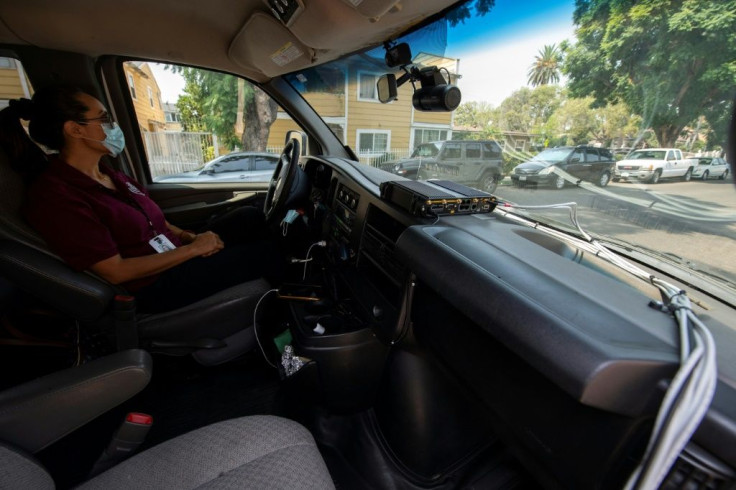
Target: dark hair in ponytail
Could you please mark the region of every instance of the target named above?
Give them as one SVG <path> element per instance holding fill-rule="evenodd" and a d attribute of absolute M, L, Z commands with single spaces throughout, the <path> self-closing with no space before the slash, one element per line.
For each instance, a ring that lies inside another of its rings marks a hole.
<path fill-rule="evenodd" d="M 78 95 L 85 93 L 76 87 L 65 85 L 56 85 L 43 88 L 36 92 L 31 100 L 27 99 L 11 100 L 9 106 L 0 112 L 0 144 L 7 153 L 15 170 L 26 177 L 32 178 L 44 169 L 47 161 L 45 153 L 33 141 L 37 142 L 52 150 L 59 151 L 64 147 L 63 126 L 65 122 L 82 120 L 89 108 L 79 101 Z M 20 122 L 21 119 L 30 121 L 29 126 L 30 139 Z"/>

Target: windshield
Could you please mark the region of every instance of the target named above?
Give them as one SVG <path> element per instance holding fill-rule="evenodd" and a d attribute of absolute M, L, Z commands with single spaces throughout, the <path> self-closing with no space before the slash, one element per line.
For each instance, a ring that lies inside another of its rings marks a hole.
<path fill-rule="evenodd" d="M 548 165 L 551 164 L 558 163 L 566 159 L 571 153 L 571 149 L 567 148 L 565 149 L 555 149 L 545 150 L 534 156 L 531 161 Z"/>
<path fill-rule="evenodd" d="M 664 151 L 637 151 L 630 154 L 627 159 L 631 160 L 644 159 L 651 159 L 662 160 L 665 158 L 666 152 Z"/>
<path fill-rule="evenodd" d="M 448 179 L 488 191 L 511 203 L 540 205 L 576 201 L 579 221 L 592 234 L 660 254 L 684 268 L 723 279 L 722 284 L 736 283 L 736 197 L 730 168 L 692 178 L 700 157 L 725 157 L 731 102 L 736 86 L 732 68 L 736 58 L 732 37 L 736 22 L 722 2 L 644 2 L 591 2 L 560 1 L 531 3 L 513 0 L 473 1 L 395 42 L 408 42 L 415 67 L 435 66 L 461 90 L 463 100 L 454 112 L 421 112 L 412 106 L 412 83 L 400 85 L 396 101 L 379 104 L 376 83 L 381 74 L 392 73 L 399 79 L 402 69 L 386 67 L 384 46 L 286 76 L 343 142 L 354 150 L 362 165 L 392 170 L 394 160 L 424 154 L 426 142 L 478 140 L 478 147 L 462 147 L 452 165 L 422 165 L 413 179 Z M 558 162 L 570 154 L 563 146 L 577 148 L 573 165 L 543 174 L 519 165 L 529 161 Z M 565 211 L 534 211 L 535 220 L 558 224 L 568 221 Z M 615 165 L 628 155 L 628 160 L 661 160 L 637 165 Z"/>

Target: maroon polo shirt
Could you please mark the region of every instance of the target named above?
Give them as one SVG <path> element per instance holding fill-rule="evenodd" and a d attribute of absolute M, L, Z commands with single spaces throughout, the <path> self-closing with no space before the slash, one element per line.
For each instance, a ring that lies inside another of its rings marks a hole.
<path fill-rule="evenodd" d="M 181 245 L 180 240 L 166 227 L 164 213 L 139 184 L 125 175 L 101 164 L 99 169 L 111 177 L 117 190 L 110 190 L 57 157 L 52 157 L 48 167 L 30 186 L 23 212 L 26 219 L 46 241 L 52 250 L 76 270 L 87 270 L 94 264 L 119 254 L 123 258 L 139 257 L 156 253 L 148 241 L 162 232 L 177 246 Z M 124 284 L 132 291 L 156 280 L 154 276 Z"/>

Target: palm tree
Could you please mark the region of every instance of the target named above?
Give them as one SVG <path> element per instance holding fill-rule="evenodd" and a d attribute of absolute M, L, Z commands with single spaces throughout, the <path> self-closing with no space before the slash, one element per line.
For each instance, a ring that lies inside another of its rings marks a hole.
<path fill-rule="evenodd" d="M 559 82 L 560 76 L 560 65 L 563 58 L 556 44 L 545 45 L 536 57 L 534 62 L 531 66 L 528 73 L 528 84 L 533 86 L 546 85 Z"/>

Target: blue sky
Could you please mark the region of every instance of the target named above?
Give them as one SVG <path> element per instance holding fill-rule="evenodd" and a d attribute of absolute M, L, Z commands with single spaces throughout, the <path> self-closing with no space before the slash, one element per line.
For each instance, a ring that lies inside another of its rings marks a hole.
<path fill-rule="evenodd" d="M 463 94 L 463 101 L 485 101 L 497 106 L 506 97 L 519 88 L 526 85 L 528 70 L 539 50 L 546 44 L 559 43 L 566 39 L 574 40 L 574 26 L 572 22 L 574 0 L 556 1 L 530 0 L 496 0 L 496 4 L 489 14 L 483 17 L 470 19 L 449 30 L 447 56 L 459 58 L 461 78 L 459 85 Z"/>

